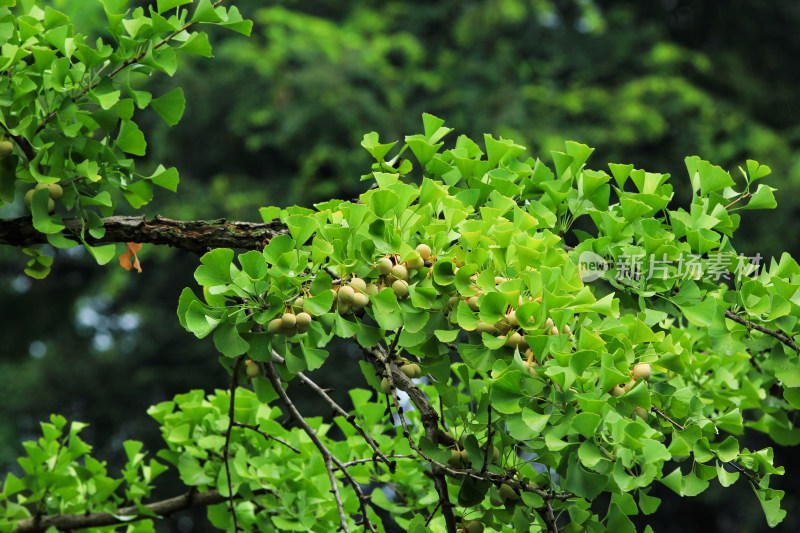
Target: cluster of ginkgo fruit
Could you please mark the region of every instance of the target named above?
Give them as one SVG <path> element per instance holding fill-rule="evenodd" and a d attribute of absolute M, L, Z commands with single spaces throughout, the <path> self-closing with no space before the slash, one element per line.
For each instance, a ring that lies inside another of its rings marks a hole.
<path fill-rule="evenodd" d="M 49 197 L 47 207 L 48 212 L 51 213 L 55 210 L 55 200 L 61 198 L 63 195 L 63 189 L 59 184 L 55 183 L 48 184 L 40 183 L 33 188 L 29 190 L 25 195 L 24 199 L 26 206 L 30 209 L 32 205 L 34 195 L 36 191 L 44 189 L 48 190 Z"/>

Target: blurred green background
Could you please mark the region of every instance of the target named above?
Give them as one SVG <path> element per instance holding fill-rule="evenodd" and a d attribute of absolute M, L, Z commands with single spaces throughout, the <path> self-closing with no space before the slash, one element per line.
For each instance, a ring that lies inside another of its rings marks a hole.
<path fill-rule="evenodd" d="M 178 196 L 163 192 L 146 211 L 174 218 L 219 218 L 259 221 L 258 206 L 310 205 L 329 198 L 352 198 L 365 189 L 359 177 L 370 170 L 370 156 L 359 146 L 363 133 L 375 130 L 385 143 L 421 131 L 421 112 L 445 118 L 447 125 L 480 142 L 484 131 L 513 139 L 549 162 L 548 151 L 562 148 L 564 140 L 575 140 L 597 148 L 588 165 L 603 170 L 610 161 L 672 174 L 677 203 L 685 203 L 691 192 L 682 158 L 696 154 L 733 172 L 749 158 L 770 165 L 774 175 L 766 182 L 779 190 L 777 211 L 744 215 L 737 250 L 769 257 L 788 250 L 798 256 L 800 168 L 800 2 L 650 0 L 646 1 L 546 0 L 441 1 L 349 0 L 263 2 L 248 0 L 234 3 L 256 24 L 251 38 L 214 32 L 215 58 L 183 57 L 177 75 L 155 79 L 149 89 L 157 95 L 181 85 L 189 101 L 182 122 L 170 130 L 153 112 L 137 118 L 149 141 L 145 165 L 175 165 L 182 175 Z M 195 255 L 146 245 L 140 254 L 145 272 L 138 276 L 112 264 L 100 268 L 79 249 L 58 252 L 51 277 L 37 282 L 22 274 L 26 258 L 18 249 L 0 248 L 0 391 L 0 474 L 12 467 L 23 440 L 37 437 L 38 422 L 54 411 L 91 424 L 86 434 L 98 455 L 117 465 L 125 438 L 143 439 L 153 452 L 161 446 L 157 425 L 145 414 L 147 406 L 189 389 L 225 387 L 228 381 L 210 340 L 199 341 L 179 327 L 175 311 L 181 288 L 194 285 Z M 656 486 L 665 503 L 651 520 L 657 532 L 767 531 L 759 504 L 743 480 L 727 490 L 715 485 L 701 497 L 684 500 Z M 783 506 L 791 512 L 777 531 L 800 531 L 800 464 L 792 448 L 777 446 L 776 459 L 789 473 L 776 484 L 788 492 Z M 73 15 L 81 31 L 103 36 L 102 10 L 94 0 L 52 0 L 54 6 Z M 346 388 L 364 382 L 354 364 L 354 375 L 317 375 L 347 405 Z M 201 512 L 161 524 L 161 530 L 206 531 Z M 321 405 L 306 402 L 301 406 L 306 414 L 330 415 Z M 23 215 L 20 203 L 0 210 L 0 218 Z M 749 435 L 748 448 L 770 445 L 761 435 Z M 344 346 L 335 357 L 358 357 Z"/>

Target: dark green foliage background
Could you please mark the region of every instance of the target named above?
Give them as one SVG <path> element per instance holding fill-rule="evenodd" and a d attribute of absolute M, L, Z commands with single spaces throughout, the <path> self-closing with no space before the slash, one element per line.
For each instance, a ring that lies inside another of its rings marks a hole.
<path fill-rule="evenodd" d="M 216 58 L 183 64 L 176 77 L 155 79 L 158 94 L 180 85 L 188 98 L 182 122 L 171 130 L 154 114 L 137 117 L 149 140 L 148 161 L 177 166 L 182 173 L 179 197 L 162 191 L 148 211 L 173 218 L 218 218 L 259 220 L 258 206 L 309 204 L 333 197 L 353 198 L 363 189 L 359 176 L 369 170 L 370 156 L 358 146 L 364 133 L 375 129 L 385 143 L 418 130 L 422 111 L 441 117 L 458 132 L 478 139 L 484 131 L 511 138 L 539 156 L 571 139 L 596 147 L 590 166 L 612 161 L 673 174 L 678 198 L 690 195 L 682 158 L 693 153 L 731 170 L 751 157 L 773 168 L 770 185 L 779 189 L 779 208 L 762 217 L 747 214 L 739 234 L 741 252 L 769 257 L 785 250 L 797 255 L 800 230 L 795 199 L 800 188 L 800 72 L 796 60 L 800 53 L 800 3 L 786 2 L 656 0 L 645 2 L 574 0 L 413 1 L 265 2 L 237 1 L 240 11 L 256 23 L 251 39 L 221 32 L 214 37 Z M 181 288 L 192 284 L 195 256 L 146 246 L 141 254 L 144 274 L 131 274 L 113 265 L 98 267 L 80 248 L 59 254 L 49 279 L 34 282 L 21 274 L 25 259 L 17 249 L 0 249 L 0 387 L 4 397 L 0 413 L 0 473 L 10 468 L 23 440 L 36 437 L 39 421 L 54 411 L 92 424 L 85 435 L 111 463 L 122 456 L 121 442 L 127 438 L 141 438 L 153 451 L 161 445 L 156 424 L 145 415 L 146 406 L 192 388 L 226 387 L 227 379 L 210 340 L 198 341 L 182 330 L 174 313 Z M 655 531 L 765 531 L 762 513 L 743 480 L 732 488 L 712 490 L 690 503 L 662 490 L 665 499 L 653 523 Z M 776 487 L 786 490 L 787 517 L 777 531 L 798 531 L 799 464 L 791 448 L 776 447 L 776 462 L 788 470 Z M 59 1 L 53 3 L 82 21 L 86 32 L 100 21 L 90 2 Z M 361 376 L 353 362 L 353 375 L 318 376 L 347 405 L 346 389 Z M 24 214 L 19 205 L 0 209 L 2 218 Z M 327 414 L 320 405 L 300 405 L 306 414 Z M 751 436 L 750 448 L 766 446 L 759 435 Z"/>

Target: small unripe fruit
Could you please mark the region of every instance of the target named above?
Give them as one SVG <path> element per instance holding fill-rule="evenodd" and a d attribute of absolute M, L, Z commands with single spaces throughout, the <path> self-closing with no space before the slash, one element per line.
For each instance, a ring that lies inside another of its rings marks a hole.
<path fill-rule="evenodd" d="M 415 257 L 407 260 L 405 264 L 408 268 L 416 270 L 422 268 L 424 265 L 424 260 L 420 257 Z"/>
<path fill-rule="evenodd" d="M 505 315 L 507 320 L 512 327 L 517 327 L 520 325 L 519 324 L 516 318 L 516 314 L 515 310 L 512 309 Z"/>
<path fill-rule="evenodd" d="M 455 308 L 458 303 L 459 300 L 457 296 L 451 296 L 448 301 L 448 307 L 451 309 Z"/>
<path fill-rule="evenodd" d="M 343 286 L 339 289 L 337 298 L 340 303 L 346 303 L 344 304 L 350 303 L 353 299 L 355 292 L 353 288 L 349 286 Z"/>
<path fill-rule="evenodd" d="M 614 386 L 609 392 L 611 396 L 615 397 L 619 397 L 623 395 L 625 393 L 625 389 L 622 387 L 618 385 Z"/>
<path fill-rule="evenodd" d="M 633 415 L 640 417 L 643 421 L 647 422 L 648 418 L 649 415 L 647 411 L 641 407 L 637 406 L 633 408 Z"/>
<path fill-rule="evenodd" d="M 48 198 L 48 202 L 47 207 L 48 213 L 50 213 L 54 212 L 55 208 L 55 203 L 53 199 L 52 198 Z"/>
<path fill-rule="evenodd" d="M 499 507 L 505 504 L 502 498 L 497 495 L 493 492 L 490 495 L 490 503 L 492 506 Z"/>
<path fill-rule="evenodd" d="M 542 297 L 540 296 L 538 296 L 532 300 L 535 302 L 540 302 L 542 301 Z"/>
<path fill-rule="evenodd" d="M 393 265 L 392 261 L 387 257 L 382 257 L 377 263 L 377 267 L 381 275 L 387 275 L 391 272 Z"/>
<path fill-rule="evenodd" d="M 472 296 L 468 298 L 467 303 L 468 307 L 473 311 L 478 311 L 479 309 L 478 300 L 478 296 Z"/>
<path fill-rule="evenodd" d="M 635 381 L 641 379 L 648 380 L 651 376 L 651 368 L 649 364 L 645 363 L 641 363 L 636 365 L 635 365 L 632 372 L 632 376 Z"/>
<path fill-rule="evenodd" d="M 422 259 L 426 261 L 430 259 L 432 251 L 430 247 L 426 244 L 419 244 L 416 248 L 417 253 L 419 254 Z"/>
<path fill-rule="evenodd" d="M 282 333 L 283 329 L 283 324 L 281 318 L 275 318 L 268 323 L 267 330 L 268 334 L 275 334 Z"/>
<path fill-rule="evenodd" d="M 410 366 L 413 371 L 413 375 L 409 377 L 411 377 L 414 379 L 419 378 L 421 375 L 421 368 L 416 363 L 412 363 L 407 366 Z"/>
<path fill-rule="evenodd" d="M 304 307 L 305 301 L 303 297 L 297 297 L 292 304 L 293 309 L 297 312 L 300 312 L 304 310 Z"/>
<path fill-rule="evenodd" d="M 48 184 L 40 183 L 36 185 L 35 190 L 40 190 L 44 189 L 48 190 L 48 193 L 51 198 L 56 199 L 63 197 L 63 190 L 61 186 L 57 184 Z"/>
<path fill-rule="evenodd" d="M 392 389 L 391 383 L 387 377 L 383 377 L 381 381 L 381 391 L 385 394 L 387 394 L 391 393 Z"/>
<path fill-rule="evenodd" d="M 7 157 L 13 153 L 13 144 L 8 141 L 2 141 L 0 144 L 0 158 L 4 158 Z"/>
<path fill-rule="evenodd" d="M 411 364 L 406 364 L 400 367 L 400 371 L 406 375 L 408 377 L 413 379 L 415 376 L 415 370 L 413 369 Z"/>
<path fill-rule="evenodd" d="M 461 455 L 459 451 L 455 449 L 451 449 L 451 456 L 447 462 L 450 467 L 455 468 L 459 468 L 462 466 Z"/>
<path fill-rule="evenodd" d="M 554 326 L 551 328 L 550 334 L 553 335 L 559 335 L 558 327 Z"/>
<path fill-rule="evenodd" d="M 624 391 L 627 392 L 629 391 L 635 386 L 636 382 L 635 380 L 631 380 L 623 386 Z"/>
<path fill-rule="evenodd" d="M 553 318 L 548 317 L 546 320 L 545 325 L 545 329 L 549 330 L 553 328 L 554 327 L 554 323 L 552 319 Z"/>
<path fill-rule="evenodd" d="M 367 295 L 363 293 L 356 293 L 353 297 L 352 301 L 350 303 L 353 309 L 361 309 L 366 306 L 369 302 Z"/>
<path fill-rule="evenodd" d="M 362 292 L 366 291 L 366 283 L 363 279 L 355 277 L 350 281 L 349 286 L 358 291 Z"/>
<path fill-rule="evenodd" d="M 297 334 L 298 330 L 296 325 L 288 328 L 284 328 L 283 330 L 283 334 L 287 337 L 293 337 Z"/>
<path fill-rule="evenodd" d="M 494 324 L 495 329 L 500 333 L 502 334 L 506 334 L 507 332 L 511 330 L 511 326 L 506 319 L 502 319 L 501 320 Z"/>
<path fill-rule="evenodd" d="M 341 315 L 350 313 L 352 310 L 351 304 L 350 303 L 346 303 L 339 300 L 337 303 L 337 310 L 339 313 Z"/>
<path fill-rule="evenodd" d="M 288 329 L 296 326 L 297 320 L 295 315 L 291 313 L 284 313 L 281 318 L 281 322 L 284 329 Z"/>
<path fill-rule="evenodd" d="M 246 365 L 246 375 L 250 378 L 254 378 L 260 375 L 260 369 L 258 365 L 251 361 L 248 361 L 249 364 Z"/>
<path fill-rule="evenodd" d="M 366 285 L 364 292 L 364 293 L 368 295 L 374 295 L 378 294 L 379 290 L 378 286 L 373 283 L 370 283 Z"/>
<path fill-rule="evenodd" d="M 562 329 L 562 333 L 565 334 L 570 334 L 571 332 L 570 326 L 566 324 L 565 324 L 563 328 Z"/>
<path fill-rule="evenodd" d="M 311 315 L 305 312 L 302 312 L 296 315 L 296 324 L 298 329 L 302 329 L 307 330 L 310 324 L 312 319 Z"/>
<path fill-rule="evenodd" d="M 31 208 L 32 204 L 33 196 L 35 192 L 35 189 L 30 189 L 32 190 L 27 191 L 24 197 L 24 201 L 27 207 Z"/>
<path fill-rule="evenodd" d="M 514 348 L 521 346 L 525 342 L 523 337 L 517 332 L 512 332 L 506 339 L 505 345 Z"/>
<path fill-rule="evenodd" d="M 506 281 L 506 278 L 505 278 L 501 276 L 495 276 L 494 281 L 496 285 L 498 285 Z"/>
<path fill-rule="evenodd" d="M 477 333 L 487 333 L 491 334 L 495 332 L 495 327 L 492 325 L 485 322 L 479 321 L 476 330 Z"/>
<path fill-rule="evenodd" d="M 402 265 L 396 265 L 391 268 L 391 275 L 392 275 L 399 280 L 408 280 L 408 272 L 406 267 Z"/>
<path fill-rule="evenodd" d="M 461 459 L 461 463 L 465 465 L 469 464 L 469 455 L 466 449 L 462 449 L 460 452 Z"/>
<path fill-rule="evenodd" d="M 60 199 L 63 195 L 63 188 L 58 184 L 49 184 L 48 186 L 49 190 L 49 194 L 51 198 L 56 199 Z"/>
<path fill-rule="evenodd" d="M 484 531 L 484 527 L 482 523 L 477 521 L 470 521 L 468 524 L 466 531 L 468 533 L 483 533 Z"/>
<path fill-rule="evenodd" d="M 504 483 L 499 487 L 498 491 L 501 497 L 506 500 L 518 500 L 519 496 L 511 486 L 505 483 Z"/>
<path fill-rule="evenodd" d="M 392 283 L 392 289 L 398 299 L 405 298 L 408 294 L 409 290 L 408 289 L 408 284 L 403 280 L 398 279 Z"/>

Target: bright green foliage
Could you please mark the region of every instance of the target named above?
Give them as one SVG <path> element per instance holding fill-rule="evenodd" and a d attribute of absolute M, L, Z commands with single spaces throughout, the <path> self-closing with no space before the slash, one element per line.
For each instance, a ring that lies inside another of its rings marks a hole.
<path fill-rule="evenodd" d="M 0 67 L 5 75 L 0 82 L 0 124 L 3 138 L 11 140 L 14 152 L 0 161 L 0 206 L 13 201 L 16 193 L 33 188 L 37 183 L 59 183 L 65 189 L 54 214 L 48 213 L 45 203 L 33 202 L 34 225 L 54 247 L 69 248 L 76 243 L 63 237 L 62 212 L 81 219 L 79 237 L 100 265 L 115 256 L 115 245 L 92 247 L 85 243 L 86 232 L 97 238 L 103 235 L 101 217 L 113 215 L 121 198 L 137 210 L 152 200 L 154 185 L 175 192 L 179 181 L 177 169 L 160 166 L 149 176 L 138 170 L 133 156 L 144 156 L 148 145 L 136 122 L 137 111 L 150 107 L 170 126 L 180 121 L 186 100 L 180 87 L 162 95 L 153 95 L 142 87 L 147 78 L 158 72 L 172 76 L 177 68 L 178 54 L 187 52 L 211 57 L 211 48 L 206 34 L 196 29 L 205 24 L 219 25 L 247 35 L 253 23 L 243 20 L 236 7 L 212 6 L 208 0 L 201 0 L 195 7 L 184 1 L 159 2 L 147 8 L 127 9 L 125 2 L 104 2 L 103 7 L 108 21 L 107 34 L 95 40 L 76 32 L 68 16 L 50 7 L 41 6 L 36 2 L 3 2 L 0 13 Z M 40 278 L 49 271 L 49 264 L 35 259 L 28 272 Z"/>
<path fill-rule="evenodd" d="M 791 337 L 798 333 L 800 268 L 788 254 L 762 269 L 737 254 L 731 237 L 740 225 L 739 210 L 775 207 L 773 189 L 757 182 L 771 170 L 750 160 L 737 178 L 697 156 L 685 159 L 693 198 L 687 209 L 672 206 L 671 177 L 617 164 L 596 171 L 585 166 L 593 149 L 572 141 L 542 161 L 511 140 L 486 135 L 477 142 L 462 135 L 453 140 L 443 121 L 426 113 L 421 133 L 382 145 L 376 132 L 365 135 L 362 145 L 375 160 L 358 201 L 329 200 L 315 208 L 262 209 L 265 222 L 278 217 L 289 233 L 274 236 L 262 250 L 216 249 L 204 254 L 194 275 L 203 297 L 187 287 L 178 301 L 179 323 L 200 339 L 211 335 L 224 368 L 234 374 L 231 391 L 191 391 L 148 411 L 159 424 L 167 447 L 148 462 L 135 441 L 125 445 L 129 460 L 119 480 L 110 478 L 77 435 L 81 425 L 55 417 L 19 462 L 26 476 L 7 475 L 0 491 L 0 531 L 14 531 L 17 521 L 37 516 L 104 511 L 148 503 L 153 479 L 171 463 L 186 486 L 224 499 L 209 508 L 209 520 L 216 528 L 267 531 L 355 531 L 363 518 L 384 531 L 373 505 L 386 510 L 405 532 L 446 531 L 447 512 L 495 531 L 545 531 L 554 513 L 561 531 L 635 531 L 629 516 L 656 512 L 660 501 L 648 493 L 657 482 L 686 497 L 702 493 L 715 478 L 725 487 L 739 480 L 750 483 L 771 527 L 782 521 L 781 492 L 770 488 L 771 476 L 783 474 L 769 450 L 742 449 L 736 437 L 749 427 L 782 444 L 800 444 L 791 416 L 800 402 L 800 358 Z M 98 214 L 109 215 L 120 192 L 137 209 L 150 200 L 152 184 L 174 189 L 178 172 L 161 168 L 150 178 L 136 175 L 127 154 L 144 153 L 144 139 L 132 119 L 134 106 L 151 105 L 170 125 L 180 118 L 184 97 L 179 89 L 158 98 L 131 88 L 125 67 L 103 76 L 91 71 L 110 57 L 109 66 L 135 63 L 147 71 L 174 72 L 174 48 L 210 55 L 204 33 L 171 33 L 191 22 L 219 24 L 247 32 L 237 12 L 202 1 L 186 12 L 181 1 L 157 2 L 160 13 L 135 10 L 131 19 L 106 8 L 115 45 L 85 46 L 58 13 L 33 7 L 13 21 L 4 53 L 21 66 L 4 83 L 18 82 L 7 125 L 18 140 L 17 182 L 67 182 L 61 204 L 81 216 L 90 231 L 101 231 Z M 365 358 L 359 365 L 372 390 L 351 389 L 353 412 L 334 419 L 342 437 L 335 439 L 322 419 L 297 419 L 289 399 L 307 370 L 335 369 L 349 361 L 332 361 L 326 349 L 335 336 L 358 344 Z M 33 225 L 61 245 L 61 216 L 46 213 L 47 192 L 32 197 Z M 418 361 L 423 376 L 413 382 L 397 369 L 409 360 Z M 651 365 L 650 380 L 631 381 L 631 369 L 642 362 Z M 39 276 L 50 264 L 31 251 L 30 274 Z M 152 530 L 152 522 L 121 519 L 118 528 Z M 264 369 L 248 380 L 241 362 Z M 286 430 L 279 397 L 296 425 Z M 395 389 L 407 392 L 415 408 L 402 404 Z M 431 258 L 420 261 L 419 244 L 430 247 Z M 377 264 L 388 258 L 393 267 L 382 275 Z M 98 127 L 105 132 L 102 142 L 90 137 Z M 376 448 L 397 465 L 380 462 Z M 43 108 L 37 90 L 51 96 Z M 456 509 L 436 505 L 444 496 Z M 35 157 L 25 159 L 25 138 Z M 100 263 L 111 256 L 95 248 Z M 368 506 L 360 491 L 371 491 Z"/>

